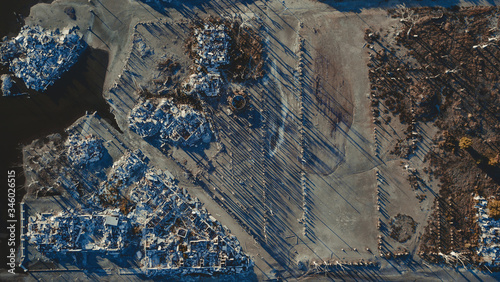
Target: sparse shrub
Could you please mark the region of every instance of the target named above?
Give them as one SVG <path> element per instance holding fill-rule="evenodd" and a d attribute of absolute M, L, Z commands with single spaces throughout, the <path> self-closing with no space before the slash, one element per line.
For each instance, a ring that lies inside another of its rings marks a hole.
<path fill-rule="evenodd" d="M 143 229 L 139 226 L 134 226 L 131 230 L 132 234 L 137 235 L 137 234 L 141 234 L 142 230 Z"/>
<path fill-rule="evenodd" d="M 122 198 L 120 201 L 120 203 L 119 208 L 122 214 L 127 215 L 130 211 L 129 202 L 126 198 Z"/>
<path fill-rule="evenodd" d="M 500 154 L 497 154 L 496 156 L 489 159 L 488 165 L 493 166 L 497 166 L 500 162 Z"/>
<path fill-rule="evenodd" d="M 471 139 L 468 137 L 462 137 L 459 142 L 459 145 L 460 149 L 464 150 L 468 150 L 472 145 L 472 139 Z"/>
<path fill-rule="evenodd" d="M 500 200 L 490 200 L 488 203 L 488 215 L 493 218 L 497 220 L 500 219 Z"/>

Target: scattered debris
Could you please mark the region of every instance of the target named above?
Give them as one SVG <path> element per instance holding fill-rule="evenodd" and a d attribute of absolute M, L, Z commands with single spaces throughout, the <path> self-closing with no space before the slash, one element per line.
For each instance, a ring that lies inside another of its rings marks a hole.
<path fill-rule="evenodd" d="M 193 45 L 195 56 L 195 67 L 198 72 L 191 75 L 186 83 L 184 87 L 187 94 L 197 94 L 202 93 L 210 97 L 218 96 L 223 83 L 219 71 L 220 67 L 229 63 L 228 51 L 230 39 L 226 32 L 226 25 L 207 22 L 201 28 L 197 28 L 193 31 L 197 42 Z"/>
<path fill-rule="evenodd" d="M 35 26 L 24 26 L 16 37 L 2 43 L 0 47 L 0 62 L 3 64 L 8 64 L 15 76 L 22 79 L 29 88 L 39 91 L 44 91 L 47 87 L 51 85 L 66 71 L 76 62 L 78 57 L 85 47 L 82 37 L 76 32 L 79 27 L 66 28 L 62 31 L 56 30 L 47 30 L 37 25 Z"/>
<path fill-rule="evenodd" d="M 150 47 L 146 45 L 145 41 L 141 38 L 137 36 L 134 38 L 133 45 L 134 43 L 134 48 L 138 50 L 140 55 L 143 59 L 153 54 L 154 54 L 154 50 L 150 48 Z"/>
<path fill-rule="evenodd" d="M 474 197 L 474 199 L 477 203 L 475 207 L 476 207 L 477 211 L 477 222 L 481 230 L 479 246 L 477 250 L 478 255 L 482 257 L 483 263 L 490 267 L 500 267 L 500 220 L 493 218 L 489 216 L 487 207 L 488 205 L 488 201 L 482 197 L 478 196 Z"/>
<path fill-rule="evenodd" d="M 230 230 L 210 215 L 199 200 L 190 196 L 186 189 L 178 187 L 174 178 L 169 172 L 148 166 L 148 161 L 141 151 L 137 150 L 133 152 L 128 152 L 114 164 L 106 180 L 101 185 L 101 195 L 112 186 L 116 187 L 113 192 L 117 199 L 129 196 L 130 204 L 125 212 L 121 207 L 117 209 L 117 202 L 105 204 L 106 209 L 102 210 L 95 208 L 86 213 L 70 212 L 37 214 L 29 219 L 27 237 L 30 243 L 47 256 L 56 256 L 60 254 L 84 252 L 104 252 L 118 254 L 122 253 L 130 246 L 138 246 L 137 255 L 141 267 L 144 273 L 150 276 L 165 274 L 191 274 L 240 273 L 251 269 L 253 262 L 243 251 L 237 238 L 230 234 Z"/>
<path fill-rule="evenodd" d="M 210 142 L 211 138 L 211 131 L 207 121 L 202 113 L 185 104 L 174 104 L 172 99 L 160 99 L 156 100 L 147 100 L 135 106 L 129 117 L 129 125 L 131 129 L 142 137 L 153 137 L 159 135 L 159 140 L 162 146 L 169 142 L 178 145 L 182 145 L 193 146 L 198 144 L 201 139 L 204 142 Z"/>
<path fill-rule="evenodd" d="M 84 165 L 98 161 L 102 158 L 104 148 L 102 139 L 100 139 L 93 135 L 84 136 L 78 135 L 70 135 L 65 143 L 67 150 L 67 154 L 68 160 L 76 166 Z"/>
<path fill-rule="evenodd" d="M 116 252 L 117 253 L 129 245 L 126 239 L 129 227 L 127 220 L 124 216 L 115 212 L 113 216 L 103 213 L 82 214 L 66 212 L 62 212 L 57 214 L 47 213 L 38 214 L 34 217 L 29 217 L 27 236 L 29 239 L 29 243 L 34 245 L 40 251 L 44 253 L 51 254 L 59 253 L 64 254 L 68 252 L 75 253 L 85 251 Z"/>
<path fill-rule="evenodd" d="M 337 272 L 356 272 L 360 269 L 378 269 L 380 266 L 378 262 L 371 260 L 362 260 L 364 259 L 352 260 L 323 259 L 319 260 L 315 259 L 309 262 L 307 269 L 307 273 L 316 273 L 314 274 Z M 300 265 L 303 271 L 307 268 L 303 265 Z"/>
<path fill-rule="evenodd" d="M 5 74 L 4 73 L 1 77 L 2 83 L 1 90 L 3 94 L 3 96 L 12 96 L 11 89 L 13 85 L 13 81 L 11 75 Z"/>

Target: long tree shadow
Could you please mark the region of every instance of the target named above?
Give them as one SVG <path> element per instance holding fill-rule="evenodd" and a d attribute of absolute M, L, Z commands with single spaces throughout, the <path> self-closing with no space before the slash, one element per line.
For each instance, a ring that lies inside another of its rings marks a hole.
<path fill-rule="evenodd" d="M 150 1 L 142 0 L 138 0 L 139 4 L 142 6 L 146 5 L 153 9 L 157 12 L 163 15 L 168 15 L 168 9 L 174 9 L 184 15 L 196 16 L 195 8 L 204 13 L 207 13 L 207 11 L 211 10 L 223 12 L 229 8 L 236 8 L 236 5 L 240 5 L 242 4 L 246 6 L 257 1 L 254 0 L 246 0 L 236 1 L 228 0 L 224 1 L 204 0 L 177 1 L 173 1 L 169 3 L 160 0 Z"/>
<path fill-rule="evenodd" d="M 378 8 L 389 9 L 399 8 L 400 6 L 411 7 L 451 7 L 463 4 L 463 1 L 458 0 L 440 1 L 426 0 L 428 1 L 417 0 L 395 1 L 380 1 L 382 0 L 376 1 L 368 0 L 350 1 L 328 0 L 318 0 L 321 2 L 331 6 L 332 7 L 341 12 L 352 12 L 359 13 L 366 9 Z M 476 5 L 492 5 L 492 6 L 496 5 L 494 0 L 471 0 L 466 2 L 469 4 Z"/>

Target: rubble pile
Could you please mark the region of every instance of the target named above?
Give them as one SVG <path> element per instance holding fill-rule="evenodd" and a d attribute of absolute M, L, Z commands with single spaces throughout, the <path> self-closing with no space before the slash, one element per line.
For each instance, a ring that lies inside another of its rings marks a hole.
<path fill-rule="evenodd" d="M 138 203 L 142 202 L 146 202 L 153 207 L 155 207 L 160 204 L 161 197 L 158 197 L 163 190 L 173 187 L 174 183 L 174 178 L 170 173 L 166 173 L 161 170 L 148 169 L 144 174 L 144 177 L 137 182 L 137 186 L 132 188 L 129 193 L 129 197 L 132 202 Z"/>
<path fill-rule="evenodd" d="M 3 74 L 1 77 L 2 84 L 1 86 L 1 90 L 3 94 L 3 96 L 11 96 L 11 89 L 13 85 L 13 81 L 10 75 L 6 74 Z"/>
<path fill-rule="evenodd" d="M 235 236 L 230 234 L 230 230 L 211 216 L 198 199 L 190 196 L 186 189 L 178 187 L 174 177 L 168 172 L 147 165 L 148 159 L 138 150 L 126 154 L 114 164 L 103 184 L 107 183 L 122 182 L 120 189 L 115 193 L 127 196 L 130 202 L 129 212 L 125 215 L 114 206 L 100 211 L 95 211 L 96 207 L 84 214 L 64 212 L 57 214 L 48 213 L 29 218 L 27 237 L 30 243 L 35 245 L 38 250 L 46 254 L 56 254 L 56 252 L 103 251 L 121 253 L 129 246 L 137 246 L 137 255 L 143 272 L 151 276 L 161 274 L 193 274 L 238 273 L 246 271 L 254 265 L 251 259 L 243 252 L 239 242 Z"/>
<path fill-rule="evenodd" d="M 228 57 L 229 37 L 226 32 L 226 28 L 224 24 L 216 25 L 209 23 L 205 23 L 203 29 L 197 29 L 194 31 L 197 42 L 197 55 L 200 57 L 194 62 L 209 69 L 216 69 L 220 66 L 225 65 L 229 63 Z"/>
<path fill-rule="evenodd" d="M 130 199 L 137 206 L 128 216 L 133 224 L 142 229 L 141 248 L 141 263 L 144 270 L 149 274 L 160 274 L 165 271 L 177 271 L 185 273 L 202 273 L 207 274 L 245 271 L 251 266 L 251 262 L 247 256 L 243 254 L 238 241 L 235 236 L 229 234 L 229 230 L 209 214 L 198 199 L 191 198 L 186 189 L 182 189 L 175 185 L 173 176 L 168 173 L 164 173 L 159 170 L 150 169 L 145 173 L 143 178 L 130 190 Z"/>
<path fill-rule="evenodd" d="M 133 152 L 126 152 L 123 157 L 113 164 L 111 171 L 108 177 L 108 181 L 122 181 L 123 185 L 127 185 L 134 181 L 135 181 L 135 175 L 140 175 L 146 168 L 148 160 L 140 150 L 136 150 Z"/>
<path fill-rule="evenodd" d="M 177 144 L 192 146 L 195 145 L 201 140 L 205 142 L 210 142 L 211 132 L 207 121 L 203 114 L 195 110 L 190 106 L 185 104 L 177 105 L 173 104 L 172 100 L 168 99 L 159 99 L 153 102 L 158 104 L 154 106 L 152 101 L 146 101 L 137 105 L 132 111 L 129 117 L 129 125 L 132 130 L 142 137 L 153 137 L 157 136 L 163 147 L 168 141 Z"/>
<path fill-rule="evenodd" d="M 209 97 L 218 96 L 220 92 L 220 89 L 223 84 L 218 68 L 229 63 L 229 57 L 228 55 L 230 38 L 226 32 L 226 28 L 224 24 L 219 24 L 205 23 L 203 28 L 195 29 L 194 34 L 196 41 L 195 47 L 196 51 L 196 58 L 194 62 L 196 63 L 198 72 L 191 75 L 185 85 L 186 94 L 193 94 L 202 93 Z"/>
<path fill-rule="evenodd" d="M 27 236 L 29 243 L 34 244 L 37 249 L 46 254 L 53 255 L 57 253 L 88 251 L 97 251 L 118 252 L 129 245 L 125 239 L 129 230 L 129 225 L 125 217 L 115 212 L 113 215 L 102 213 L 83 214 L 66 212 L 62 212 L 57 214 L 47 213 L 38 214 L 29 218 Z"/>
<path fill-rule="evenodd" d="M 156 108 L 151 101 L 147 100 L 146 101 L 135 106 L 131 113 L 129 117 L 130 128 L 136 133 L 142 137 L 150 137 L 155 136 L 159 132 L 161 125 L 159 118 L 155 115 L 161 115 L 162 113 L 156 110 Z"/>
<path fill-rule="evenodd" d="M 479 248 L 477 251 L 478 255 L 482 257 L 485 264 L 489 266 L 496 267 L 500 267 L 500 220 L 496 220 L 488 216 L 487 207 L 488 201 L 482 197 L 477 196 L 473 198 L 476 200 L 476 207 L 478 211 L 477 215 L 477 222 L 481 230 L 480 239 L 479 238 L 480 244 Z"/>
<path fill-rule="evenodd" d="M 210 97 L 218 96 L 220 94 L 220 90 L 223 85 L 223 81 L 222 80 L 219 72 L 212 72 L 206 73 L 201 72 L 190 75 L 186 85 L 190 85 L 185 89 L 189 89 L 188 94 L 190 95 L 196 93 L 203 93 Z"/>
<path fill-rule="evenodd" d="M 85 46 L 81 36 L 76 31 L 77 27 L 64 29 L 62 32 L 58 29 L 54 30 L 47 30 L 37 25 L 35 26 L 24 26 L 16 37 L 2 43 L 0 47 L 0 62 L 3 64 L 9 64 L 9 68 L 13 72 L 15 76 L 23 80 L 27 87 L 39 91 L 44 91 L 47 87 L 51 85 L 66 71 L 76 62 L 79 55 L 83 50 Z"/>
<path fill-rule="evenodd" d="M 117 161 L 113 165 L 107 177 L 107 179 L 100 184 L 99 195 L 101 204 L 108 205 L 112 205 L 116 204 L 119 198 L 119 192 L 126 187 L 140 179 L 147 167 L 148 160 L 140 150 L 136 150 L 132 152 L 128 151 Z"/>
<path fill-rule="evenodd" d="M 66 152 L 68 160 L 76 166 L 85 165 L 99 160 L 102 158 L 104 149 L 102 140 L 98 138 L 91 134 L 85 137 L 80 135 L 73 135 L 69 136 L 65 143 L 67 150 Z"/>
<path fill-rule="evenodd" d="M 134 39 L 133 43 L 134 45 L 134 49 L 138 51 L 140 56 L 144 59 L 145 58 L 149 56 L 154 54 L 154 50 L 151 49 L 142 38 L 141 38 L 137 36 Z"/>

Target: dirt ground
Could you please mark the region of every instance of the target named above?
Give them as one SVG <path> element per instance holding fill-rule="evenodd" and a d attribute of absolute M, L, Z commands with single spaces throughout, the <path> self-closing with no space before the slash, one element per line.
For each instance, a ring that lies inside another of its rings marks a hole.
<path fill-rule="evenodd" d="M 432 273 L 443 279 L 464 277 L 451 269 L 427 265 L 417 254 L 436 196 L 440 198 L 437 177 L 423 173 L 425 156 L 433 149 L 434 137 L 440 128 L 432 123 L 420 122 L 410 130 L 390 110 L 394 103 L 373 102 L 373 58 L 390 44 L 396 44 L 395 35 L 403 28 L 400 20 L 381 9 L 358 9 L 367 1 L 358 1 L 350 6 L 344 3 L 337 7 L 329 2 L 289 0 L 284 6 L 281 1 L 194 1 L 183 3 L 177 1 L 161 11 L 140 1 L 124 0 L 62 0 L 49 5 L 40 4 L 34 7 L 28 21 L 52 28 L 77 24 L 89 45 L 106 50 L 111 54 L 103 92 L 123 133 L 116 133 L 128 147 L 141 149 L 154 165 L 169 170 L 190 193 L 200 199 L 208 210 L 237 236 L 243 248 L 255 261 L 255 279 L 264 280 L 279 277 L 298 279 L 305 274 L 324 273 L 363 280 L 391 279 L 405 272 L 415 278 Z M 188 149 L 171 147 L 163 153 L 128 129 L 128 115 L 139 98 L 137 90 L 159 76 L 158 63 L 168 57 L 181 65 L 180 78 L 187 73 L 191 62 L 183 47 L 189 32 L 189 20 L 209 16 L 239 15 L 243 22 L 258 31 L 263 41 L 265 61 L 264 77 L 255 81 L 237 84 L 248 96 L 248 106 L 245 112 L 231 114 L 225 97 L 205 101 L 203 107 L 215 132 L 211 144 Z M 399 242 L 391 238 L 391 220 L 399 214 L 411 217 L 415 222 L 415 230 Z M 415 130 L 420 136 L 410 159 L 390 153 L 397 147 L 406 151 L 413 144 L 404 138 Z M 139 36 L 153 52 L 144 57 L 134 44 Z M 404 58 L 409 64 L 418 62 L 408 56 L 401 45 L 394 50 L 395 58 Z M 106 275 L 121 275 L 115 266 L 105 261 Z M 68 5 L 75 9 L 76 22 L 63 12 Z M 376 267 L 357 266 L 360 261 L 374 263 Z M 101 127 L 96 124 L 84 130 L 99 131 Z M 366 28 L 380 35 L 374 34 L 366 40 Z M 83 119 L 76 124 L 95 123 L 92 119 Z M 49 274 L 38 272 L 32 275 L 42 278 Z M 476 277 L 491 278 L 486 274 L 478 273 Z"/>
<path fill-rule="evenodd" d="M 394 35 L 383 29 L 379 31 L 367 30 L 367 41 L 374 44 L 370 74 L 372 85 L 373 105 L 380 120 L 386 120 L 391 116 L 400 120 L 407 129 L 396 145 L 393 153 L 409 160 L 424 147 L 417 144 L 422 139 L 431 137 L 432 141 L 420 155 L 427 161 L 425 166 L 410 172 L 409 180 L 417 191 L 426 185 L 422 178 L 439 179 L 438 196 L 435 201 L 435 209 L 422 237 L 421 255 L 434 262 L 442 260 L 438 253 L 458 252 L 464 255 L 468 263 L 477 264 L 481 261 L 474 253 L 479 231 L 474 219 L 475 213 L 473 195 L 478 194 L 486 197 L 497 196 L 499 190 L 497 158 L 498 152 L 497 134 L 498 128 L 498 90 L 498 70 L 494 67 L 498 49 L 488 45 L 496 40 L 498 24 L 498 9 L 493 7 L 480 7 L 447 9 L 439 8 L 401 9 L 391 11 L 392 17 L 401 19 L 403 25 Z M 427 123 L 440 131 L 422 130 L 421 125 Z M 468 138 L 472 146 L 468 148 L 460 145 L 462 138 Z"/>

